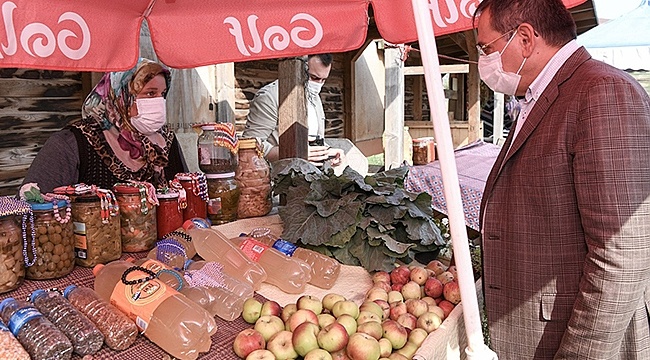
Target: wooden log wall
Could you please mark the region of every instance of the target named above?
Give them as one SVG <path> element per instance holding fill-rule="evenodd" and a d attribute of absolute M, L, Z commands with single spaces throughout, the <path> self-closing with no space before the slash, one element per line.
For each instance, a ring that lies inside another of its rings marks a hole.
<path fill-rule="evenodd" d="M 235 121 L 238 131 L 243 131 L 246 121 L 246 117 L 249 111 L 249 103 L 260 88 L 278 78 L 278 60 L 264 60 L 258 61 L 235 63 L 236 92 L 235 97 L 236 106 L 235 113 Z M 344 125 L 345 119 L 344 104 L 343 54 L 334 54 L 334 58 L 331 73 L 321 92 L 321 97 L 326 118 L 326 137 L 344 138 Z"/>
<path fill-rule="evenodd" d="M 0 195 L 15 195 L 34 157 L 52 133 L 59 130 L 69 123 L 80 118 L 83 96 L 81 72 L 71 72 L 24 69 L 2 68 L 0 72 Z"/>

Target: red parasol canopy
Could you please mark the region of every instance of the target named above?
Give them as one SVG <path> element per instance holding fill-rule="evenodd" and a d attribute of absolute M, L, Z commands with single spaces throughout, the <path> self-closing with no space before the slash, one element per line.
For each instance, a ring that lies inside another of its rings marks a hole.
<path fill-rule="evenodd" d="M 368 24 L 368 5 L 372 4 L 378 29 L 384 40 L 393 43 L 405 43 L 417 41 L 417 36 L 411 0 L 246 0 L 115 0 L 107 1 L 83 0 L 0 0 L 0 67 L 16 67 L 84 71 L 107 71 L 124 70 L 135 65 L 139 51 L 139 31 L 144 18 L 148 21 L 154 48 L 159 59 L 168 66 L 175 68 L 190 68 L 218 63 L 297 56 L 311 53 L 342 52 L 359 48 L 365 40 Z M 428 0 L 436 36 L 471 29 L 471 17 L 480 0 Z M 563 0 L 570 7 L 582 3 L 586 0 Z"/>

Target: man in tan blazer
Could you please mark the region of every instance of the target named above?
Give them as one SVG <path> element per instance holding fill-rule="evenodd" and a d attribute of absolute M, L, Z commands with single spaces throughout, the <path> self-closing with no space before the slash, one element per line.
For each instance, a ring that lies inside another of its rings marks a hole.
<path fill-rule="evenodd" d="M 485 301 L 492 347 L 501 359 L 650 359 L 650 335 L 648 313 L 650 282 L 650 99 L 638 83 L 624 72 L 592 59 L 585 49 L 576 44 L 575 24 L 560 0 L 484 0 L 478 7 L 479 71 L 483 80 L 494 90 L 520 97 L 521 112 L 487 180 L 482 203 L 481 219 Z"/>

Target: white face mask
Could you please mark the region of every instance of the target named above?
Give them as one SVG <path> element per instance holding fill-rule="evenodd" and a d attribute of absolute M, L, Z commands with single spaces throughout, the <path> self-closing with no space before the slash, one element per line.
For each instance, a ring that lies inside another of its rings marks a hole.
<path fill-rule="evenodd" d="M 501 52 L 496 51 L 488 55 L 483 55 L 479 56 L 478 67 L 480 77 L 493 91 L 509 95 L 515 95 L 517 89 L 521 78 L 519 74 L 527 59 L 525 58 L 516 73 L 508 72 L 504 71 L 501 56 L 515 36 L 516 31 L 506 44 Z"/>
<path fill-rule="evenodd" d="M 309 80 L 307 86 L 307 91 L 308 91 L 310 95 L 315 96 L 319 94 L 321 90 L 324 83 L 315 81 Z"/>
<path fill-rule="evenodd" d="M 136 99 L 136 105 L 138 110 L 138 114 L 130 119 L 132 126 L 141 133 L 145 135 L 151 135 L 161 129 L 166 122 L 166 100 L 162 97 L 156 97 L 154 98 L 148 98 Z"/>

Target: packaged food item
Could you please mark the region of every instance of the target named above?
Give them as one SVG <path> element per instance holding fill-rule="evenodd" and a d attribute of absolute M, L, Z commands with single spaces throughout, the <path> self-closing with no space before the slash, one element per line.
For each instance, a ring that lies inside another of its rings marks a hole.
<path fill-rule="evenodd" d="M 170 182 L 170 186 L 179 192 L 180 202 L 183 215 L 183 221 L 196 217 L 199 218 L 207 218 L 207 204 L 208 198 L 207 181 L 204 173 L 180 173 L 175 175 L 175 179 Z"/>
<path fill-rule="evenodd" d="M 228 240 L 233 244 L 241 249 L 246 256 L 253 261 L 261 265 L 267 274 L 266 282 L 276 286 L 286 293 L 294 294 L 298 294 L 303 292 L 307 283 L 311 280 L 311 268 L 309 264 L 297 258 L 289 257 L 273 248 L 251 237 L 245 236 L 242 236 Z"/>
<path fill-rule="evenodd" d="M 181 227 L 183 223 L 183 216 L 178 192 L 172 191 L 168 189 L 163 190 L 158 189 L 156 194 L 159 203 L 156 211 L 157 217 L 157 238 L 161 239 L 169 233 Z"/>
<path fill-rule="evenodd" d="M 296 245 L 285 240 L 279 238 L 271 233 L 270 229 L 266 228 L 256 228 L 247 235 L 288 256 L 300 259 L 309 264 L 311 268 L 311 278 L 308 283 L 324 289 L 329 289 L 333 287 L 340 273 L 340 263 L 335 259 L 323 254 Z"/>
<path fill-rule="evenodd" d="M 237 164 L 236 153 L 237 155 L 238 141 L 234 125 L 230 123 L 210 123 L 200 125 L 202 131 L 197 140 L 199 165 L 200 170 L 207 174 L 235 172 Z"/>
<path fill-rule="evenodd" d="M 200 353 L 208 351 L 211 344 L 211 336 L 216 330 L 216 322 L 202 308 L 158 279 L 155 273 L 126 261 L 117 260 L 105 265 L 99 264 L 93 270 L 95 277 L 95 290 L 101 298 L 112 303 L 133 320 L 146 337 L 174 357 L 181 359 L 196 359 Z"/>
<path fill-rule="evenodd" d="M 136 340 L 138 333 L 138 329 L 134 322 L 119 310 L 108 302 L 100 298 L 98 294 L 91 288 L 79 287 L 70 284 L 64 291 L 64 295 L 71 304 L 90 319 L 103 335 L 105 344 L 111 349 L 120 351 L 129 348 Z"/>
<path fill-rule="evenodd" d="M 263 151 L 259 142 L 254 138 L 240 139 L 239 146 L 238 164 L 235 177 L 240 186 L 241 194 L 239 198 L 237 213 L 237 218 L 244 218 L 264 216 L 270 212 L 272 208 L 270 167 L 263 155 Z"/>
<path fill-rule="evenodd" d="M 218 225 L 237 220 L 238 203 L 240 198 L 240 190 L 234 177 L 235 172 L 230 173 L 212 174 L 206 174 L 208 185 L 208 217 L 213 224 Z"/>
<path fill-rule="evenodd" d="M 51 322 L 45 317 L 33 306 L 28 302 L 11 298 L 6 298 L 0 304 L 0 316 L 12 333 L 18 340 L 28 353 L 32 359 L 57 359 L 66 360 L 70 359 L 73 351 L 72 345 L 69 339 Z"/>
<path fill-rule="evenodd" d="M 69 199 L 65 196 L 60 195 L 52 196 L 45 194 L 46 200 L 42 203 L 30 202 L 34 216 L 34 225 L 36 238 L 35 243 L 36 263 L 26 268 L 26 277 L 30 279 L 41 280 L 59 278 L 67 275 L 73 270 L 75 263 L 75 254 L 74 250 L 75 240 L 73 232 L 73 225 L 71 219 L 71 210 Z M 28 252 L 34 252 L 33 244 L 28 244 Z"/>
<path fill-rule="evenodd" d="M 91 321 L 71 304 L 57 291 L 47 291 L 40 289 L 35 291 L 31 294 L 30 299 L 34 306 L 56 326 L 60 330 L 66 335 L 73 345 L 73 352 L 82 356 L 96 353 L 102 347 L 104 340 L 103 335 Z"/>
<path fill-rule="evenodd" d="M 197 252 L 204 260 L 209 261 L 217 262 L 223 265 L 225 273 L 237 279 L 249 282 L 252 286 L 254 290 L 258 290 L 267 277 L 266 271 L 257 263 L 248 258 L 238 247 L 233 244 L 220 232 L 211 228 L 209 224 L 203 219 L 194 218 L 185 222 L 184 227 L 185 231 L 191 236 Z"/>
<path fill-rule="evenodd" d="M 435 143 L 433 137 L 425 137 L 413 139 L 413 146 L 412 150 L 413 154 L 413 165 L 425 165 L 434 161 L 435 161 Z"/>
<path fill-rule="evenodd" d="M 36 259 L 36 254 L 32 252 L 32 260 L 28 258 L 27 247 L 23 248 L 23 244 L 31 243 L 30 249 L 35 249 L 35 233 L 33 215 L 30 205 L 26 202 L 9 196 L 4 196 L 0 198 L 0 293 L 4 293 L 15 289 L 22 283 L 25 276 L 25 264 L 32 265 Z M 22 225 L 25 231 L 21 231 L 21 224 L 18 222 L 22 219 Z M 29 223 L 31 227 L 25 227 Z"/>
<path fill-rule="evenodd" d="M 0 359 L 25 360 L 31 360 L 29 355 L 19 342 L 13 335 L 6 326 L 2 320 L 0 320 Z"/>
<path fill-rule="evenodd" d="M 122 251 L 122 244 L 120 234 L 120 214 L 116 198 L 112 191 L 89 186 L 78 184 L 72 187 L 77 191 L 71 196 L 72 218 L 75 240 L 76 264 L 85 267 L 93 267 L 98 264 L 112 261 L 120 258 Z"/>
<path fill-rule="evenodd" d="M 157 239 L 156 206 L 158 203 L 155 193 L 155 189 L 152 184 L 144 182 L 116 184 L 113 189 L 116 196 L 120 211 L 120 223 L 121 231 L 122 251 L 127 252 L 134 252 L 147 251 L 153 248 Z"/>

